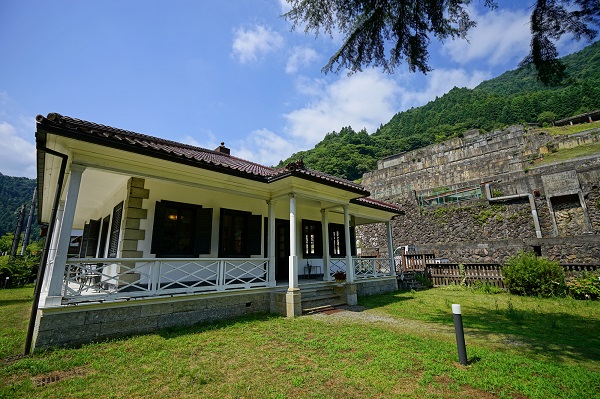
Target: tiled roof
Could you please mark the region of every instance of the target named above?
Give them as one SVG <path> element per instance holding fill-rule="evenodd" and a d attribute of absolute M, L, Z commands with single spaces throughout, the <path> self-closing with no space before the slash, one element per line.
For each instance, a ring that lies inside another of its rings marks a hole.
<path fill-rule="evenodd" d="M 62 115 L 55 113 L 51 113 L 46 117 L 38 115 L 36 119 L 41 130 L 83 141 L 95 143 L 105 146 L 165 159 L 175 162 L 201 167 L 256 180 L 271 182 L 290 176 L 295 176 L 329 185 L 343 188 L 365 196 L 371 195 L 364 187 L 351 181 L 304 167 L 302 161 L 292 163 L 283 168 L 276 169 L 238 158 L 222 152 L 210 150 L 104 125 Z M 399 211 L 398 207 L 368 198 L 361 198 L 355 202 L 363 205 L 395 212 Z"/>
<path fill-rule="evenodd" d="M 206 149 L 104 125 L 62 115 L 55 113 L 50 113 L 46 118 L 41 115 L 36 116 L 37 123 L 47 128 L 57 128 L 53 132 L 84 141 L 99 142 L 103 145 L 146 154 L 196 166 L 217 168 L 224 173 L 231 173 L 268 182 L 292 175 L 319 181 L 325 184 L 340 186 L 361 193 L 370 194 L 363 187 L 351 181 L 301 167 L 287 167 L 276 169 L 255 163 L 220 152 Z"/>
<path fill-rule="evenodd" d="M 361 198 L 354 199 L 350 202 L 365 206 L 388 211 L 395 212 L 399 214 L 405 214 L 401 207 L 396 205 L 376 200 L 372 198 L 368 197 L 363 197 Z"/>

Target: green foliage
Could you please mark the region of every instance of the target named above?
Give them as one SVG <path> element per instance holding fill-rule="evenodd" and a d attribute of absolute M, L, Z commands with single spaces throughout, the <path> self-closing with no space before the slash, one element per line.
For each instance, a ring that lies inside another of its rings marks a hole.
<path fill-rule="evenodd" d="M 415 272 L 414 277 L 416 281 L 420 283 L 426 288 L 433 288 L 433 283 L 426 273 Z"/>
<path fill-rule="evenodd" d="M 576 277 L 568 280 L 566 284 L 568 292 L 568 295 L 576 299 L 596 299 L 600 298 L 600 273 L 598 271 L 594 273 L 588 272 L 583 272 Z"/>
<path fill-rule="evenodd" d="M 557 117 L 555 113 L 550 111 L 544 111 L 538 115 L 537 122 L 543 125 L 549 125 L 557 119 Z"/>
<path fill-rule="evenodd" d="M 23 177 L 17 177 L 5 176 L 0 173 L 0 237 L 8 233 L 14 232 L 17 222 L 17 212 L 22 204 L 30 204 L 34 189 L 36 184 L 36 180 Z M 32 230 L 31 240 L 35 240 L 39 239 L 40 233 L 39 227 L 34 223 Z M 26 213 L 29 210 L 27 206 Z"/>
<path fill-rule="evenodd" d="M 511 293 L 520 295 L 549 297 L 563 295 L 565 291 L 565 276 L 563 268 L 557 262 L 551 261 L 545 258 L 536 256 L 534 252 L 522 252 L 508 259 L 502 270 L 504 281 Z"/>
<path fill-rule="evenodd" d="M 30 244 L 27 248 L 24 255 L 18 255 L 13 257 L 7 256 L 0 257 L 0 286 L 4 286 L 7 276 L 9 280 L 8 286 L 12 288 L 16 287 L 20 287 L 34 280 L 37 274 L 43 243 L 41 241 Z"/>
<path fill-rule="evenodd" d="M 485 82 L 472 89 L 455 87 L 446 94 L 423 106 L 398 113 L 388 122 L 371 134 L 363 130 L 356 132 L 350 127 L 343 128 L 338 132 L 331 132 L 312 149 L 294 154 L 280 163 L 279 167 L 302 158 L 307 167 L 356 181 L 366 172 L 374 170 L 379 159 L 403 152 L 418 149 L 449 138 L 462 137 L 464 132 L 473 129 L 489 131 L 513 124 L 536 121 L 542 113 L 552 113 L 559 119 L 579 114 L 581 108 L 600 109 L 600 40 L 578 52 L 562 58 L 571 79 L 563 85 L 545 86 L 537 81 L 533 67 L 522 67 Z"/>
<path fill-rule="evenodd" d="M 7 233 L 1 237 L 0 238 L 0 253 L 7 253 L 11 250 L 14 238 L 14 234 L 12 233 Z"/>

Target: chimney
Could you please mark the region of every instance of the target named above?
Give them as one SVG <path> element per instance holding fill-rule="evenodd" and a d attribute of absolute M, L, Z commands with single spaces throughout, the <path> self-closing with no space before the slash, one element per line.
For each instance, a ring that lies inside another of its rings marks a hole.
<path fill-rule="evenodd" d="M 226 155 L 230 155 L 230 149 L 226 147 L 225 148 L 224 142 L 221 142 L 220 146 L 215 149 L 215 151 Z"/>

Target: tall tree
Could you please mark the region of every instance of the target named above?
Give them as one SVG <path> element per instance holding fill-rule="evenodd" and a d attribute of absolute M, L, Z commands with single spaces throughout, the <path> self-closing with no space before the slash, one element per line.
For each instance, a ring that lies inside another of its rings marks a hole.
<path fill-rule="evenodd" d="M 351 72 L 361 71 L 364 66 L 382 67 L 384 71 L 391 73 L 405 61 L 412 72 L 419 71 L 425 73 L 430 71 L 428 47 L 432 36 L 439 40 L 465 38 L 469 30 L 477 25 L 470 16 L 468 7 L 473 0 L 287 0 L 293 8 L 283 16 L 295 27 L 305 25 L 305 32 L 318 34 L 322 32 L 332 35 L 333 31 L 340 31 L 345 37 L 344 43 L 323 68 L 323 72 L 336 71 L 346 68 Z M 600 2 L 596 0 L 536 0 L 532 8 L 531 21 L 531 51 L 521 64 L 533 64 L 537 71 L 538 79 L 544 83 L 555 83 L 565 76 L 565 66 L 557 59 L 558 53 L 554 42 L 570 32 L 577 41 L 583 37 L 591 41 L 596 35 L 595 26 L 600 26 Z M 484 0 L 485 6 L 494 9 L 498 6 L 495 0 Z"/>

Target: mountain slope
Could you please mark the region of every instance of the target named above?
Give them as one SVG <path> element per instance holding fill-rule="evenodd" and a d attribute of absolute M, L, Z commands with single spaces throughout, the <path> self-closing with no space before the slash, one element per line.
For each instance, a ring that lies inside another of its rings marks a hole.
<path fill-rule="evenodd" d="M 474 89 L 454 88 L 441 97 L 420 107 L 397 113 L 391 120 L 370 135 L 365 131 L 356 132 L 350 127 L 343 128 L 338 132 L 328 133 L 323 140 L 312 149 L 294 154 L 277 166 L 281 166 L 301 158 L 308 167 L 353 180 L 360 179 L 363 173 L 375 168 L 377 159 L 405 151 L 412 150 L 459 135 L 470 129 L 492 130 L 504 126 L 518 123 L 537 122 L 542 113 L 548 113 L 559 119 L 600 108 L 600 40 L 578 52 L 563 58 L 569 77 L 562 85 L 549 87 L 537 82 L 532 67 L 523 67 L 505 73 L 494 79 L 483 82 Z"/>

